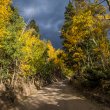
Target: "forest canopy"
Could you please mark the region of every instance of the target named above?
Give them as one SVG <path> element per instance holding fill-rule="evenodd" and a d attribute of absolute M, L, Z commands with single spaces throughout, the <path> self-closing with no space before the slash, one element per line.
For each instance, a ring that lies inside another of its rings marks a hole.
<path fill-rule="evenodd" d="M 66 8 L 65 15 L 65 20 L 64 24 L 62 28 L 61 39 L 63 39 L 63 45 L 64 55 L 61 57 L 63 58 L 66 65 L 72 70 L 74 74 L 73 76 L 73 80 L 77 79 L 78 82 L 82 84 L 82 86 L 85 86 L 93 89 L 94 88 L 103 88 L 106 92 L 107 94 L 107 91 L 110 91 L 110 46 L 110 42 L 108 38 L 108 32 L 110 29 L 110 13 L 108 13 L 107 8 L 99 1 L 92 2 L 88 1 L 72 0 L 74 1 L 70 2 Z"/>
<path fill-rule="evenodd" d="M 8 81 L 8 84 L 14 86 L 18 79 L 20 80 L 22 79 L 25 81 L 29 79 L 30 80 L 36 80 L 36 82 L 39 78 L 44 80 L 48 82 L 51 82 L 51 80 L 56 73 L 54 72 L 56 71 L 60 73 L 58 74 L 62 73 L 61 66 L 57 63 L 60 63 L 60 61 L 57 56 L 60 52 L 60 50 L 58 51 L 55 50 L 52 45 L 49 41 L 45 41 L 40 39 L 40 34 L 38 25 L 37 25 L 35 20 L 31 20 L 27 25 L 23 18 L 19 14 L 18 9 L 12 6 L 12 1 L 10 0 L 0 0 L 0 78 L 1 82 L 5 82 Z M 54 56 L 51 55 L 54 54 Z"/>
<path fill-rule="evenodd" d="M 93 2 L 85 0 L 71 0 L 66 8 L 65 15 L 65 21 L 62 27 L 61 32 L 61 36 L 62 41 L 63 49 L 59 49 L 57 50 L 53 47 L 51 42 L 42 40 L 40 38 L 39 26 L 37 24 L 35 20 L 31 20 L 28 24 L 24 21 L 23 17 L 19 15 L 18 9 L 13 6 L 11 0 L 0 0 L 0 82 L 6 84 L 11 85 L 13 88 L 18 82 L 22 81 L 27 82 L 31 81 L 35 83 L 39 80 L 43 80 L 45 84 L 52 83 L 53 80 L 56 81 L 56 77 L 61 79 L 66 78 L 72 79 L 72 80 L 77 82 L 81 87 L 85 87 L 93 89 L 95 88 L 99 88 L 109 95 L 110 89 L 110 42 L 108 38 L 108 32 L 110 29 L 110 14 L 105 6 L 97 0 Z M 109 8 L 110 7 L 108 0 L 106 0 Z"/>

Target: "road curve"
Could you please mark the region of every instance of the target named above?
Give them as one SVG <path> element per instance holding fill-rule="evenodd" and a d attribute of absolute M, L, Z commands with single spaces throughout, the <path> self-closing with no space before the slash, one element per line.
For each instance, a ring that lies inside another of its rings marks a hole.
<path fill-rule="evenodd" d="M 37 92 L 26 99 L 19 103 L 15 110 L 110 110 L 110 109 L 105 107 L 101 105 L 96 104 L 87 99 L 76 91 L 74 89 L 64 82 L 58 82 L 56 83 L 55 83 L 47 87 L 45 87 L 42 89 L 37 91 Z"/>

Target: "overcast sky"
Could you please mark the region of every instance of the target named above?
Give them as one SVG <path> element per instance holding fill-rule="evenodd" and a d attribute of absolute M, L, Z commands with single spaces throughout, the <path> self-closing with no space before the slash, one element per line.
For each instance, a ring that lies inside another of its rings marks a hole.
<path fill-rule="evenodd" d="M 41 34 L 44 39 L 49 39 L 53 42 L 52 43 L 56 48 L 61 47 L 61 44 L 59 36 L 60 36 L 60 30 L 62 25 L 64 21 L 64 14 L 65 8 L 68 3 L 69 0 L 14 0 L 14 6 L 16 6 L 19 10 L 20 14 L 23 16 L 26 21 L 28 21 L 29 18 L 32 19 L 34 18 L 39 26 Z"/>

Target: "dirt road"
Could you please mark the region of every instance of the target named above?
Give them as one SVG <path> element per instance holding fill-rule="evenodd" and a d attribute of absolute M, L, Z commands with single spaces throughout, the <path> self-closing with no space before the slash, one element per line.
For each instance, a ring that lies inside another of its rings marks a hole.
<path fill-rule="evenodd" d="M 43 88 L 42 90 L 36 91 L 36 93 L 25 99 L 17 105 L 17 107 L 13 110 L 110 110 L 109 108 L 103 107 L 97 104 L 93 103 L 89 100 L 88 100 L 84 97 L 78 93 L 72 88 L 63 82 L 60 82 L 56 83 L 47 87 Z"/>

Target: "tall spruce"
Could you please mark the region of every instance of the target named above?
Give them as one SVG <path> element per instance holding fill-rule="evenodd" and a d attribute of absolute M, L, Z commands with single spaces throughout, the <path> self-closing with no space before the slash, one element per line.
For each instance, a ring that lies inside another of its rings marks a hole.
<path fill-rule="evenodd" d="M 29 29 L 33 29 L 34 31 L 33 30 L 33 35 L 37 35 L 38 37 L 39 32 L 39 28 L 35 20 L 31 20 L 28 25 L 27 27 L 27 31 Z"/>
<path fill-rule="evenodd" d="M 66 40 L 66 36 L 62 33 L 65 32 L 67 32 L 70 27 L 71 29 L 71 25 L 73 21 L 72 18 L 75 14 L 75 10 L 71 1 L 69 1 L 68 6 L 67 4 L 66 10 L 64 14 L 65 16 L 65 21 L 63 27 L 62 25 L 61 34 L 61 39 L 63 39 L 64 43 L 63 41 L 63 48 L 66 52 L 68 50 L 64 45 L 66 45 L 64 44 L 69 42 Z"/>
<path fill-rule="evenodd" d="M 74 16 L 75 12 L 75 10 L 71 1 L 69 1 L 68 6 L 67 5 L 66 10 L 64 14 L 65 16 L 65 20 L 64 24 L 62 28 L 62 30 L 65 30 L 66 31 L 69 27 L 72 21 L 72 16 Z M 63 36 L 62 35 L 62 37 L 63 37 Z"/>

